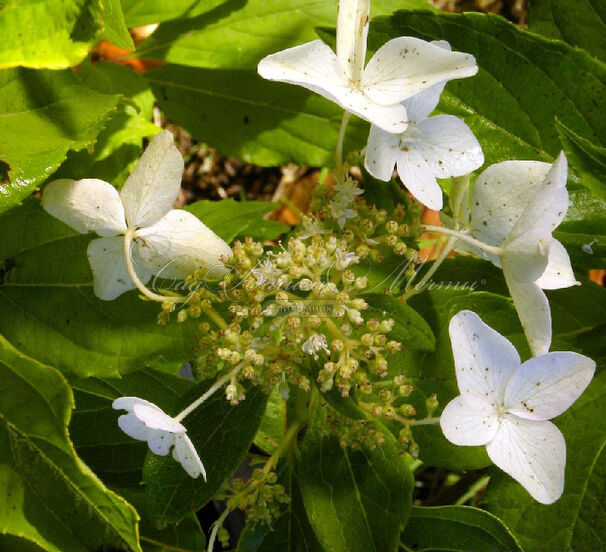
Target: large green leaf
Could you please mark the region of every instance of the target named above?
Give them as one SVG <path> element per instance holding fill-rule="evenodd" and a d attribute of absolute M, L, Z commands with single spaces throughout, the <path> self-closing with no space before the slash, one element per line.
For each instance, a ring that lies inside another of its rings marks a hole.
<path fill-rule="evenodd" d="M 528 26 L 530 30 L 548 37 L 563 40 L 574 46 L 586 49 L 593 55 L 602 60 L 606 60 L 606 5 L 600 0 L 577 0 L 573 3 L 566 0 L 531 0 L 528 10 Z"/>
<path fill-rule="evenodd" d="M 522 30 L 500 17 L 474 13 L 437 15 L 419 12 L 399 12 L 390 18 L 379 18 L 374 25 L 373 47 L 377 47 L 389 38 L 404 35 L 413 35 L 427 40 L 442 39 L 449 41 L 453 49 L 470 53 L 476 57 L 480 72 L 474 77 L 450 82 L 438 108 L 462 117 L 472 129 L 482 144 L 487 164 L 506 159 L 548 159 L 556 155 L 561 148 L 554 122 L 554 116 L 576 133 L 598 144 L 606 145 L 606 66 L 582 51 Z"/>
<path fill-rule="evenodd" d="M 9 165 L 10 182 L 0 184 L 0 212 L 16 205 L 33 191 L 62 163 L 69 149 L 78 150 L 92 145 L 120 98 L 115 94 L 102 94 L 85 87 L 72 71 L 39 71 L 17 68 L 0 72 L 0 88 L 2 92 L 0 103 L 0 159 Z"/>
<path fill-rule="evenodd" d="M 3 502 L 0 508 L 0 531 L 24 537 L 50 552 L 84 552 L 94 549 L 140 550 L 138 543 L 137 514 L 126 502 L 105 488 L 76 455 L 68 436 L 67 427 L 73 405 L 71 390 L 59 372 L 22 354 L 0 336 L 0 375 L 2 399 L 0 409 L 0 486 Z"/>
<path fill-rule="evenodd" d="M 343 111 L 338 106 L 300 87 L 263 80 L 254 70 L 215 69 L 197 68 L 168 64 L 146 73 L 145 78 L 150 84 L 161 108 L 174 122 L 185 128 L 197 139 L 211 144 L 227 155 L 232 155 L 256 164 L 269 166 L 291 161 L 318 166 L 331 163 Z M 368 124 L 356 120 L 349 128 L 349 140 L 346 144 L 346 150 L 362 146 L 368 132 Z"/>
<path fill-rule="evenodd" d="M 501 472 L 492 478 L 485 496 L 489 510 L 499 516 L 518 537 L 527 552 L 551 552 L 555 550 L 573 550 L 577 552 L 594 552 L 606 550 L 606 511 L 603 506 L 606 489 L 606 438 L 602 422 L 606 414 L 606 373 L 603 369 L 594 379 L 590 386 L 576 403 L 555 422 L 566 438 L 567 450 L 566 479 L 564 494 L 560 500 L 549 506 L 539 504 L 517 483 Z"/>
<path fill-rule="evenodd" d="M 2 36 L 0 47 L 0 68 L 7 68 L 19 65 L 34 68 L 42 68 L 59 69 L 73 66 L 82 61 L 94 44 L 97 36 L 101 30 L 101 0 L 1 0 L 0 5 L 0 32 Z"/>
<path fill-rule="evenodd" d="M 258 523 L 254 526 L 246 526 L 241 535 L 236 552 L 323 552 L 310 524 L 305 511 L 301 496 L 300 485 L 296 472 L 292 469 L 285 468 L 286 474 L 281 480 L 290 498 L 290 502 L 278 520 L 270 527 L 263 523 Z"/>
<path fill-rule="evenodd" d="M 92 63 L 86 62 L 79 68 L 78 75 L 86 85 L 98 92 L 106 94 L 120 94 L 129 99 L 128 103 L 120 104 L 117 110 L 112 113 L 104 128 L 99 134 L 93 149 L 69 152 L 66 160 L 52 178 L 98 178 L 118 186 L 122 184 L 130 173 L 141 152 L 143 140 L 162 130 L 151 122 L 154 98 L 150 88 L 140 75 L 127 67 L 112 63 Z"/>
<path fill-rule="evenodd" d="M 272 239 L 289 230 L 289 226 L 270 220 L 263 220 L 264 216 L 274 210 L 279 204 L 267 201 L 242 201 L 238 202 L 231 198 L 219 202 L 215 201 L 203 200 L 193 203 L 185 208 L 195 215 L 225 240 L 229 243 L 236 237 L 249 236 L 256 240 L 264 241 L 268 239 Z"/>
<path fill-rule="evenodd" d="M 131 27 L 152 24 L 179 18 L 192 18 L 212 10 L 226 0 L 172 0 L 169 2 L 162 0 L 122 0 L 122 6 L 125 19 L 128 26 Z"/>
<path fill-rule="evenodd" d="M 299 481 L 307 515 L 319 541 L 324 549 L 333 552 L 387 552 L 398 549 L 400 532 L 406 523 L 411 509 L 413 478 L 405 459 L 397 453 L 394 440 L 388 436 L 384 444 L 373 449 L 363 445 L 356 449 L 340 447 L 338 437 L 328 431 L 325 426 L 326 408 L 316 408 L 303 442 L 299 464 Z"/>
<path fill-rule="evenodd" d="M 104 0 L 103 21 L 104 27 L 103 38 L 115 45 L 123 49 L 132 50 L 135 48 L 132 38 L 129 33 L 125 21 L 120 0 Z"/>
<path fill-rule="evenodd" d="M 575 133 L 560 122 L 556 120 L 556 126 L 569 163 L 576 174 L 580 179 L 582 184 L 592 191 L 602 200 L 606 202 L 606 182 L 603 180 L 606 175 L 606 148 L 601 148 L 593 144 Z"/>
<path fill-rule="evenodd" d="M 86 247 L 92 236 L 78 234 L 43 211 L 38 201 L 33 199 L 19 207 L 0 215 L 0 257 L 3 267 L 0 285 L 0 330 L 9 341 L 29 355 L 45 363 L 52 363 L 61 371 L 81 376 L 95 375 L 109 377 L 143 368 L 149 360 L 161 357 L 178 362 L 191 359 L 194 342 L 195 324 L 170 324 L 163 329 L 156 324 L 159 304 L 140 300 L 135 291 L 123 295 L 114 301 L 101 301 L 95 297 L 92 288 L 92 278 L 86 254 Z"/>
<path fill-rule="evenodd" d="M 243 69 L 254 69 L 262 57 L 295 45 L 317 39 L 316 28 L 323 26 L 334 26 L 336 22 L 337 2 L 321 0 L 250 0 L 241 3 L 233 0 L 222 4 L 208 13 L 189 19 L 183 19 L 160 26 L 137 50 L 137 54 L 145 58 L 159 59 L 172 63 L 197 67 Z M 371 16 L 390 14 L 396 9 L 432 9 L 427 0 L 377 0 L 372 3 Z"/>
<path fill-rule="evenodd" d="M 194 383 L 187 379 L 150 369 L 146 369 L 127 374 L 121 378 L 103 379 L 93 378 L 75 379 L 70 382 L 74 391 L 76 406 L 70 424 L 70 433 L 78 454 L 105 483 L 117 487 L 137 487 L 142 479 L 142 470 L 147 450 L 147 443 L 132 439 L 119 429 L 117 420 L 120 413 L 112 408 L 112 402 L 122 396 L 137 396 L 153 403 L 166 411 L 172 411 L 180 397 L 193 387 Z"/>
<path fill-rule="evenodd" d="M 149 452 L 144 468 L 144 475 L 150 518 L 160 527 L 180 520 L 190 511 L 199 509 L 211 499 L 227 477 L 233 473 L 241 462 L 255 435 L 264 412 L 267 398 L 258 388 L 248 389 L 246 399 L 236 406 L 232 406 L 221 391 L 218 392 L 185 418 L 184 423 L 205 467 L 208 477 L 206 483 L 201 476 L 194 481 L 172 457 L 160 457 Z M 179 406 L 185 408 L 205 392 L 209 387 L 210 383 L 202 382 L 181 399 Z"/>
<path fill-rule="evenodd" d="M 410 518 L 401 538 L 404 552 L 435 552 L 447 550 L 453 552 L 523 552 L 511 533 L 497 517 L 477 508 L 462 506 L 443 506 L 441 507 L 413 507 Z"/>

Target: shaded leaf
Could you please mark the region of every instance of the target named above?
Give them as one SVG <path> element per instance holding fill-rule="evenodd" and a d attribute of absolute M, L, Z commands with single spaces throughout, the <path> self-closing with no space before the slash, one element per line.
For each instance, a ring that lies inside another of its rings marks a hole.
<path fill-rule="evenodd" d="M 76 455 L 68 436 L 67 427 L 73 405 L 71 390 L 59 372 L 24 355 L 12 347 L 4 338 L 0 338 L 0 377 L 2 389 L 0 443 L 0 485 L 4 503 L 0 515 L 0 531 L 22 536 L 36 543 L 43 549 L 50 552 L 85 552 L 92 547 L 139 551 L 137 521 L 137 514 L 127 503 L 107 489 L 101 483 Z"/>
<path fill-rule="evenodd" d="M 18 68 L 0 72 L 0 88 L 2 92 L 0 103 L 0 159 L 8 164 L 10 181 L 0 184 L 0 213 L 18 204 L 29 195 L 62 163 L 69 149 L 78 150 L 93 145 L 97 136 L 106 123 L 109 115 L 116 107 L 119 97 L 115 94 L 101 94 L 86 87 L 72 71 L 40 71 Z M 39 6 L 45 3 L 34 3 Z"/>

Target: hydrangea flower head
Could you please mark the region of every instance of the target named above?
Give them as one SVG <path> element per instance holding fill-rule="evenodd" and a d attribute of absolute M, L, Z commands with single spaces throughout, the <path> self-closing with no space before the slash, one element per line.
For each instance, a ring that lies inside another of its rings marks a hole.
<path fill-rule="evenodd" d="M 569 198 L 566 188 L 567 172 L 567 161 L 563 151 L 553 164 L 534 161 L 507 161 L 493 165 L 481 173 L 473 187 L 470 204 L 471 223 L 469 229 L 472 236 L 483 243 L 500 248 L 500 254 L 493 254 L 462 243 L 457 248 L 473 252 L 502 268 L 510 292 L 533 354 L 538 355 L 546 353 L 550 347 L 552 330 L 549 305 L 543 289 L 558 289 L 580 284 L 575 279 L 568 254 L 563 245 L 552 236 L 552 232 L 563 220 L 568 210 Z"/>
<path fill-rule="evenodd" d="M 457 445 L 472 446 L 485 445 L 489 457 L 496 465 L 515 479 L 539 502 L 549 504 L 555 502 L 563 493 L 566 456 L 565 441 L 559 429 L 548 420 L 560 415 L 574 403 L 591 381 L 595 370 L 595 362 L 585 356 L 572 352 L 550 352 L 522 363 L 516 350 L 508 340 L 487 325 L 472 311 L 461 311 L 451 319 L 449 330 L 453 351 L 457 381 L 461 394 L 447 404 L 440 418 L 441 427 L 446 439 Z"/>
<path fill-rule="evenodd" d="M 156 405 L 138 397 L 121 397 L 113 402 L 112 407 L 117 410 L 126 410 L 128 414 L 121 415 L 118 419 L 118 426 L 129 436 L 138 440 L 147 441 L 150 450 L 156 454 L 166 456 L 172 448 L 172 455 L 175 460 L 180 463 L 187 473 L 193 478 L 198 478 L 201 473 L 206 481 L 205 469 L 193 444 L 186 432 L 186 428 L 177 420 L 167 415 Z"/>
<path fill-rule="evenodd" d="M 94 232 L 102 237 L 90 242 L 87 252 L 93 275 L 95 295 L 104 300 L 112 300 L 123 293 L 136 287 L 127 270 L 124 247 L 124 235 L 131 231 L 134 239 L 132 250 L 127 253 L 133 256 L 136 274 L 143 283 L 149 281 L 154 271 L 167 278 L 183 278 L 198 268 L 207 268 L 214 277 L 226 272 L 220 257 L 231 257 L 231 248 L 196 217 L 187 211 L 171 209 L 179 192 L 184 164 L 182 156 L 174 145 L 172 134 L 165 130 L 154 136 L 119 193 L 110 183 L 95 179 L 70 180 L 62 179 L 53 181 L 45 187 L 42 198 L 42 206 L 49 213 L 81 233 Z"/>
<path fill-rule="evenodd" d="M 405 100 L 403 104 L 408 114 L 409 124 L 403 133 L 393 133 L 387 132 L 377 125 L 372 124 L 365 154 L 365 166 L 371 175 L 382 181 L 390 181 L 395 165 L 399 176 L 405 186 L 421 203 L 434 210 L 440 210 L 443 205 L 442 192 L 436 178 L 445 178 L 465 175 L 478 168 L 484 163 L 484 157 L 480 144 L 466 124 L 458 118 L 450 115 L 429 116 L 437 106 L 446 82 L 442 82 Z M 434 44 L 450 51 L 450 46 L 447 42 L 441 41 Z"/>
<path fill-rule="evenodd" d="M 319 39 L 265 57 L 258 65 L 258 72 L 264 78 L 303 86 L 338 104 L 344 109 L 378 126 L 386 132 L 403 132 L 408 124 L 408 116 L 402 101 L 428 88 L 434 84 L 452 79 L 473 76 L 478 71 L 473 55 L 448 51 L 423 40 L 411 37 L 401 37 L 390 40 L 380 48 L 365 66 L 366 49 L 370 4 L 369 0 L 340 0 L 338 6 L 336 53 Z"/>

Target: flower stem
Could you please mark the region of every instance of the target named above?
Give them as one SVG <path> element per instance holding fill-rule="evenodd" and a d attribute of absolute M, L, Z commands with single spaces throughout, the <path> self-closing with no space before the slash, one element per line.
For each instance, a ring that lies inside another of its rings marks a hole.
<path fill-rule="evenodd" d="M 351 115 L 348 111 L 344 111 L 339 131 L 337 143 L 334 156 L 335 166 L 335 174 L 337 182 L 343 182 L 345 177 L 343 158 L 343 144 L 348 123 Z"/>
<path fill-rule="evenodd" d="M 124 236 L 124 254 L 127 270 L 129 275 L 139 291 L 146 297 L 151 300 L 164 303 L 165 302 L 179 302 L 183 297 L 170 297 L 157 294 L 148 289 L 140 280 L 134 268 L 132 258 L 132 249 L 133 245 L 132 241 L 135 231 L 134 229 L 128 229 Z"/>
<path fill-rule="evenodd" d="M 421 419 L 415 420 L 411 420 L 409 421 L 409 425 L 431 425 L 438 424 L 441 418 L 437 417 L 430 417 L 428 418 Z"/>
<path fill-rule="evenodd" d="M 226 508 L 221 515 L 215 522 L 212 527 L 211 534 L 210 532 L 207 549 L 207 552 L 212 552 L 217 535 L 219 530 L 222 526 L 230 511 Z"/>
<path fill-rule="evenodd" d="M 474 238 L 461 231 L 453 230 L 440 226 L 424 225 L 424 228 L 429 231 L 440 233 L 458 238 L 459 239 L 477 247 L 486 252 L 499 256 L 502 252 L 501 247 L 492 246 Z"/>
<path fill-rule="evenodd" d="M 228 381 L 235 377 L 242 367 L 238 366 L 232 370 L 232 371 L 218 379 L 206 392 L 187 407 L 176 416 L 173 418 L 177 421 L 181 421 L 194 410 L 208 399 Z"/>
<path fill-rule="evenodd" d="M 440 266 L 457 243 L 458 238 L 451 236 L 438 257 L 433 263 L 431 267 L 423 277 L 423 279 L 414 287 L 414 291 L 406 292 L 410 295 L 414 295 L 417 291 L 421 291 Z M 411 289 L 416 273 L 416 272 L 409 281 L 407 285 L 407 289 Z"/>

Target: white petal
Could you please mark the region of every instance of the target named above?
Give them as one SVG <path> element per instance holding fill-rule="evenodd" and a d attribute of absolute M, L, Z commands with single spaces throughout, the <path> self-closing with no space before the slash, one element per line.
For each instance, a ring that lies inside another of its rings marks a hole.
<path fill-rule="evenodd" d="M 538 356 L 547 353 L 550 347 L 552 338 L 551 315 L 548 301 L 543 291 L 535 282 L 519 282 L 509 276 L 508 271 L 504 270 L 505 279 L 527 339 L 533 356 Z"/>
<path fill-rule="evenodd" d="M 396 162 L 396 158 L 399 151 L 400 135 L 387 132 L 373 124 L 371 127 L 365 154 L 365 169 L 374 177 L 383 181 L 389 181 L 392 177 Z"/>
<path fill-rule="evenodd" d="M 135 404 L 141 404 L 149 406 L 157 409 L 161 411 L 157 406 L 150 402 L 140 398 L 131 396 L 126 396 L 114 400 L 112 404 L 112 408 L 118 410 L 126 410 L 132 413 Z"/>
<path fill-rule="evenodd" d="M 380 104 L 387 105 L 398 103 L 438 83 L 456 78 L 468 77 L 476 74 L 478 69 L 473 55 L 449 51 L 431 43 L 412 37 L 400 37 L 391 40 L 378 49 L 365 68 L 362 80 L 362 90 L 374 101 Z"/>
<path fill-rule="evenodd" d="M 259 63 L 257 69 L 259 74 L 266 79 L 299 85 L 311 90 L 339 104 L 339 99 L 346 95 L 350 87 L 348 77 L 341 66 L 335 53 L 319 39 L 311 42 L 296 46 L 265 57 Z"/>
<path fill-rule="evenodd" d="M 556 228 L 565 217 L 569 203 L 569 197 L 566 189 L 567 173 L 567 161 L 563 151 L 558 157 L 542 181 L 535 189 L 532 197 L 511 231 L 509 239 L 514 239 L 525 234 L 535 226 L 540 225 L 551 232 Z"/>
<path fill-rule="evenodd" d="M 225 274 L 227 270 L 219 258 L 223 256 L 229 258 L 233 255 L 230 246 L 192 214 L 183 210 L 172 210 L 155 225 L 139 230 L 136 235 L 137 264 L 149 270 L 159 270 L 158 277 L 175 278 L 183 278 L 201 267 L 209 270 L 209 277 L 218 278 Z"/>
<path fill-rule="evenodd" d="M 473 236 L 489 245 L 500 246 L 511 231 L 533 196 L 536 188 L 543 180 L 551 166 L 547 163 L 532 161 L 507 161 L 492 165 L 481 173 L 474 184 L 471 196 L 471 217 L 473 225 Z"/>
<path fill-rule="evenodd" d="M 548 264 L 548 255 L 553 239 L 550 230 L 541 225 L 537 224 L 526 232 L 514 239 L 506 238 L 502 246 L 501 262 L 504 270 L 509 272 L 510 277 L 520 282 L 535 282 L 545 271 Z"/>
<path fill-rule="evenodd" d="M 464 310 L 456 314 L 451 320 L 449 326 L 449 332 L 452 345 L 457 381 L 461 395 L 475 395 L 484 398 L 492 404 L 495 408 L 502 403 L 508 381 L 520 364 L 520 358 L 516 350 L 508 340 L 483 322 L 478 315 L 471 311 Z"/>
<path fill-rule="evenodd" d="M 41 202 L 44 209 L 52 215 L 81 233 L 92 231 L 101 236 L 108 237 L 123 234 L 126 230 L 125 216 L 121 200 L 118 191 L 109 183 L 96 179 L 87 179 L 79 180 L 59 179 L 48 184 L 44 189 Z"/>
<path fill-rule="evenodd" d="M 175 436 L 175 446 L 173 450 L 173 458 L 180 463 L 187 473 L 194 479 L 202 475 L 205 481 L 207 478 L 205 469 L 195 448 L 192 442 L 186 433 Z"/>
<path fill-rule="evenodd" d="M 137 403 L 133 405 L 133 412 L 139 420 L 145 424 L 150 429 L 166 431 L 172 433 L 182 433 L 186 431 L 183 425 L 154 405 L 149 406 L 141 403 Z"/>
<path fill-rule="evenodd" d="M 535 500 L 544 504 L 550 504 L 554 502 L 561 496 L 564 486 L 564 474 L 566 458 L 566 448 L 564 438 L 556 426 L 547 421 L 530 421 L 511 415 L 507 415 L 501 424 L 496 436 L 486 447 L 489 456 L 496 465 L 515 479 L 528 491 Z"/>
<path fill-rule="evenodd" d="M 121 196 L 126 216 L 127 223 L 130 228 L 149 226 L 161 219 L 171 208 L 177 197 L 180 188 L 184 162 L 179 150 L 174 146 L 174 139 L 170 131 L 164 130 L 154 136 L 126 181 L 121 191 Z"/>
<path fill-rule="evenodd" d="M 594 361 L 589 358 L 574 352 L 552 352 L 531 359 L 522 364 L 510 380 L 505 395 L 504 407 L 508 412 L 530 420 L 547 420 L 558 416 L 568 409 L 578 398 L 589 384 L 594 374 L 596 365 Z"/>
<path fill-rule="evenodd" d="M 447 404 L 440 418 L 440 424 L 445 437 L 451 442 L 457 445 L 470 446 L 484 445 L 495 437 L 499 424 L 496 408 L 487 401 L 474 395 L 462 395 L 455 398 Z"/>
<path fill-rule="evenodd" d="M 558 240 L 553 239 L 549 248 L 548 263 L 544 273 L 536 280 L 536 284 L 543 289 L 559 289 L 581 284 L 575 278 L 571 265 L 570 259 L 566 250 L 562 244 Z"/>
<path fill-rule="evenodd" d="M 148 439 L 148 445 L 151 451 L 158 455 L 164 456 L 167 455 L 171 447 L 175 442 L 175 435 L 169 432 L 161 430 L 151 430 L 150 436 Z"/>
<path fill-rule="evenodd" d="M 434 111 L 438 104 L 442 93 L 446 84 L 446 80 L 434 85 L 423 91 L 418 93 L 403 101 L 403 104 L 406 108 L 409 120 L 413 122 L 418 122 L 426 118 Z"/>
<path fill-rule="evenodd" d="M 336 51 L 340 64 L 347 72 L 349 77 L 356 82 L 360 80 L 365 63 L 366 47 L 370 8 L 370 0 L 340 0 L 338 6 L 338 13 L 336 33 Z"/>
<path fill-rule="evenodd" d="M 430 167 L 423 156 L 417 151 L 410 149 L 407 151 L 400 150 L 397 159 L 397 168 L 398 174 L 403 183 L 413 196 L 423 204 L 428 207 L 435 210 L 440 210 L 443 205 L 443 198 L 442 191 Z"/>
<path fill-rule="evenodd" d="M 461 120 L 456 117 L 448 115 L 439 115 L 420 121 L 417 126 L 418 136 L 413 145 L 424 157 L 437 178 L 446 178 L 454 176 L 463 176 L 479 168 L 485 162 L 481 146 L 468 126 Z"/>
<path fill-rule="evenodd" d="M 122 415 L 118 418 L 118 425 L 123 432 L 130 437 L 138 440 L 147 441 L 152 431 L 154 431 L 146 427 L 134 414 L 128 414 Z"/>
<path fill-rule="evenodd" d="M 88 244 L 87 253 L 94 280 L 93 287 L 95 295 L 103 300 L 113 300 L 123 293 L 136 288 L 127 270 L 123 249 L 124 237 L 115 237 L 113 238 L 101 238 L 93 240 Z M 151 277 L 150 273 L 137 268 L 135 268 L 138 275 L 142 282 L 146 283 Z"/>

